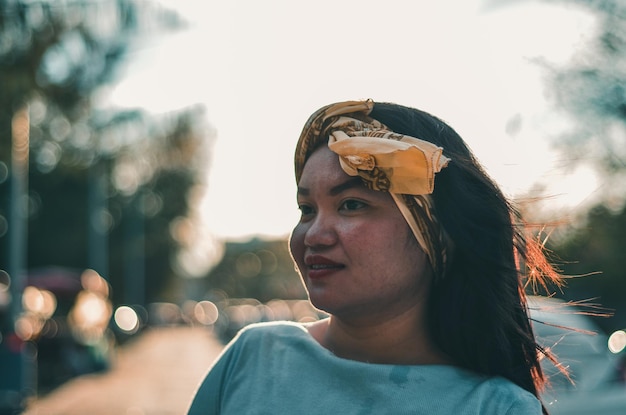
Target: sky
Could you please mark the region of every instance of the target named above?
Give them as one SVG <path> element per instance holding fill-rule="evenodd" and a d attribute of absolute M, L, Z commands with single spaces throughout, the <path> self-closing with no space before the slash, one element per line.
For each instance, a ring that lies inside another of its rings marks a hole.
<path fill-rule="evenodd" d="M 207 192 L 201 207 L 208 232 L 217 239 L 243 239 L 253 236 L 285 237 L 298 219 L 293 171 L 293 151 L 303 124 L 314 110 L 332 102 L 368 98 L 420 108 L 447 121 L 465 140 L 509 197 L 521 196 L 540 183 L 554 208 L 582 205 L 599 187 L 597 179 L 586 168 L 565 169 L 566 160 L 551 149 L 548 138 L 565 131 L 569 119 L 553 108 L 542 68 L 535 62 L 538 57 L 555 64 L 565 64 L 593 34 L 594 20 L 582 10 L 540 1 L 507 1 L 504 7 L 487 7 L 484 0 L 399 1 L 329 0 L 302 2 L 287 0 L 214 0 L 208 1 L 168 0 L 163 3 L 176 8 L 190 23 L 188 30 L 150 40 L 133 53 L 122 81 L 111 91 L 110 105 L 141 108 L 159 114 L 203 103 L 208 121 L 217 133 L 207 165 Z"/>

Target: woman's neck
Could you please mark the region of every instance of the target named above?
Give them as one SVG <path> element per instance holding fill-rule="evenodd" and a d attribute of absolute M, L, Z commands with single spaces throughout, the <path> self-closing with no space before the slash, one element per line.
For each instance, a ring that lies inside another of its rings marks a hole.
<path fill-rule="evenodd" d="M 426 364 L 450 364 L 450 360 L 434 346 L 422 320 L 410 313 L 380 322 L 350 321 L 334 316 L 309 326 L 309 332 L 321 345 L 339 357 L 347 359 L 372 363 L 387 364 L 419 365 Z"/>

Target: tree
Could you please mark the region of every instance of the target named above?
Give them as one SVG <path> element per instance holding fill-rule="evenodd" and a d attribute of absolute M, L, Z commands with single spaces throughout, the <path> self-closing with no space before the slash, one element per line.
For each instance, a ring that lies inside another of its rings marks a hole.
<path fill-rule="evenodd" d="M 0 412 L 9 404 L 20 404 L 3 401 L 5 396 L 28 396 L 33 386 L 28 375 L 32 360 L 23 348 L 3 339 L 16 339 L 15 326 L 21 315 L 21 295 L 27 271 L 40 266 L 60 266 L 79 269 L 93 268 L 107 278 L 112 288 L 114 303 L 142 303 L 164 297 L 173 280 L 182 272 L 173 260 L 184 246 L 170 231 L 172 223 L 181 219 L 194 220 L 187 197 L 202 185 L 211 130 L 202 122 L 203 110 L 199 106 L 159 117 L 137 110 L 120 110 L 101 106 L 98 98 L 119 75 L 129 51 L 138 46 L 144 37 L 182 28 L 184 24 L 176 14 L 153 3 L 122 0 L 75 1 L 71 2 L 0 0 L 0 278 L 0 364 L 8 373 L 0 391 Z M 3 295 L 10 284 L 11 295 Z M 149 273 L 150 283 L 144 282 Z"/>
<path fill-rule="evenodd" d="M 625 306 L 626 280 L 624 276 L 625 263 L 623 253 L 626 230 L 625 188 L 626 164 L 626 3 L 620 0 L 553 0 L 561 3 L 585 8 L 595 17 L 597 32 L 588 46 L 577 53 L 568 64 L 557 66 L 545 60 L 540 61 L 546 71 L 549 89 L 556 109 L 569 116 L 571 128 L 566 133 L 554 138 L 554 143 L 575 163 L 587 163 L 597 169 L 606 182 L 602 196 L 580 221 L 559 230 L 560 236 L 552 241 L 550 248 L 566 261 L 562 266 L 564 274 L 583 277 L 571 279 L 561 296 L 573 300 L 593 298 L 604 307 L 615 310 L 615 317 L 611 319 L 599 319 L 598 323 L 608 331 L 626 327 Z"/>
<path fill-rule="evenodd" d="M 157 119 L 141 112 L 130 112 L 110 114 L 113 119 L 104 118 L 105 134 L 120 137 L 128 136 L 123 130 L 132 129 L 137 136 L 132 139 L 132 144 L 118 149 L 111 156 L 100 156 L 91 166 L 83 168 L 59 163 L 51 173 L 33 169 L 30 175 L 30 200 L 28 238 L 28 268 L 44 267 L 50 264 L 80 268 L 97 268 L 111 283 L 114 303 L 142 304 L 147 301 L 176 300 L 177 293 L 166 292 L 182 274 L 174 260 L 178 250 L 184 248 L 171 232 L 171 223 L 191 215 L 188 194 L 203 184 L 203 169 L 207 156 L 206 146 L 209 133 L 198 121 L 203 115 L 202 107 L 162 116 Z M 94 198 L 102 200 L 89 203 Z M 94 228 L 90 233 L 88 223 Z"/>
<path fill-rule="evenodd" d="M 163 295 L 162 290 L 175 273 L 169 259 L 174 256 L 179 243 L 169 234 L 169 223 L 188 214 L 187 193 L 201 183 L 212 131 L 202 124 L 203 111 L 198 107 L 156 118 L 138 110 L 103 109 L 98 107 L 97 97 L 101 90 L 117 78 L 128 52 L 147 36 L 182 28 L 184 24 L 176 14 L 153 3 L 124 0 L 107 0 L 92 2 L 28 2 L 1 0 L 0 27 L 0 80 L 3 92 L 0 96 L 0 162 L 10 174 L 15 170 L 7 156 L 11 153 L 11 127 L 16 112 L 26 108 L 29 121 L 29 179 L 28 206 L 22 206 L 28 216 L 28 267 L 51 264 L 81 267 L 94 266 L 94 245 L 106 252 L 111 247 L 112 260 L 100 265 L 114 286 L 114 295 L 118 301 L 143 301 L 142 294 L 130 299 L 122 283 L 134 269 L 123 262 L 138 262 L 125 242 L 131 232 L 140 235 L 150 259 L 134 267 L 135 272 L 149 271 L 151 280 L 148 298 L 155 299 Z M 0 265 L 10 262 L 8 248 L 11 228 L 0 240 Z M 6 217 L 15 198 L 3 197 L 0 216 Z M 10 194 L 11 180 L 4 180 L 0 185 L 4 195 Z M 93 229 L 89 238 L 86 228 L 90 223 Z"/>
<path fill-rule="evenodd" d="M 604 307 L 615 310 L 615 319 L 598 319 L 598 324 L 607 330 L 622 328 L 626 325 L 626 299 L 622 293 L 626 292 L 624 273 L 624 258 L 621 251 L 624 244 L 623 236 L 626 232 L 625 212 L 626 140 L 626 4 L 623 0 L 544 0 L 545 3 L 560 4 L 568 8 L 579 8 L 588 12 L 595 20 L 595 31 L 590 40 L 565 63 L 557 64 L 544 57 L 533 59 L 544 72 L 547 94 L 552 101 L 553 109 L 568 119 L 568 131 L 549 138 L 571 164 L 565 167 L 575 167 L 581 163 L 592 167 L 603 177 L 604 185 L 597 193 L 595 206 L 586 211 L 578 212 L 570 222 L 563 224 L 560 217 L 556 219 L 554 226 L 549 226 L 552 237 L 548 239 L 548 248 L 553 251 L 564 274 L 574 276 L 561 291 L 557 289 L 554 294 L 569 300 L 581 300 L 592 299 Z M 538 212 L 532 205 L 537 198 L 530 196 L 530 202 L 521 202 L 526 218 L 545 217 L 545 212 Z M 484 0 L 488 7 L 503 7 L 515 2 Z"/>
<path fill-rule="evenodd" d="M 171 261 L 180 245 L 171 234 L 169 226 L 175 219 L 189 215 L 188 194 L 202 184 L 211 130 L 203 122 L 203 109 L 198 107 L 159 117 L 137 110 L 118 110 L 99 106 L 98 96 L 119 76 L 128 52 L 139 45 L 144 37 L 182 28 L 184 24 L 175 13 L 159 7 L 157 3 L 116 0 L 73 2 L 0 0 L 0 193 L 0 243 L 0 269 L 15 260 L 9 248 L 17 230 L 11 226 L 11 212 L 16 206 L 20 217 L 26 215 L 28 255 L 24 257 L 27 268 L 49 265 L 97 268 L 112 283 L 115 302 L 141 302 L 162 297 L 172 278 L 180 273 Z M 12 138 L 16 117 L 25 113 L 28 129 L 28 194 L 16 195 L 14 178 L 18 170 L 10 155 L 15 143 Z M 149 289 L 143 293 L 143 287 L 127 288 L 133 277 L 150 273 Z M 28 204 L 19 204 L 26 197 Z"/>
<path fill-rule="evenodd" d="M 553 64 L 543 58 L 541 62 L 546 71 L 548 84 L 556 109 L 568 114 L 571 121 L 571 130 L 555 138 L 555 144 L 575 162 L 586 162 L 592 165 L 611 182 L 606 188 L 605 199 L 618 207 L 624 200 L 624 176 L 626 169 L 626 3 L 620 0 L 551 0 L 570 5 L 586 8 L 595 18 L 597 31 L 590 44 L 575 55 L 569 63 L 561 66 Z"/>
<path fill-rule="evenodd" d="M 601 318 L 597 319 L 597 323 L 608 332 L 626 327 L 626 312 L 624 295 L 626 291 L 626 279 L 623 274 L 626 267 L 626 257 L 622 254 L 626 243 L 626 207 L 617 213 L 603 205 L 598 205 L 588 212 L 584 221 L 565 230 L 563 238 L 556 237 L 551 245 L 551 250 L 558 252 L 558 256 L 564 259 L 561 268 L 564 274 L 571 277 L 568 281 L 563 293 L 556 294 L 570 300 L 588 300 L 614 312 L 614 317 L 610 319 Z"/>

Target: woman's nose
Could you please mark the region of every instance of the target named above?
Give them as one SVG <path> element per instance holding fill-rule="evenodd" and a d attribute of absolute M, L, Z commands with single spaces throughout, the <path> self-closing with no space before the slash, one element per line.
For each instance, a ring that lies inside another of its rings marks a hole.
<path fill-rule="evenodd" d="M 311 248 L 318 247 L 330 246 L 337 242 L 337 239 L 336 227 L 334 221 L 325 214 L 318 213 L 307 229 L 304 236 L 304 245 Z"/>

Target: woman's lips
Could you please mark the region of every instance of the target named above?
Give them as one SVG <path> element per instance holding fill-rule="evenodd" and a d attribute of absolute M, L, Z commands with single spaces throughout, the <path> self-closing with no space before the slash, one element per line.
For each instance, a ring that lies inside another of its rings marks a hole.
<path fill-rule="evenodd" d="M 318 255 L 310 255 L 305 257 L 305 263 L 307 271 L 307 276 L 311 279 L 319 279 L 327 277 L 336 272 L 344 268 L 344 265 L 331 260 L 325 257 Z"/>

